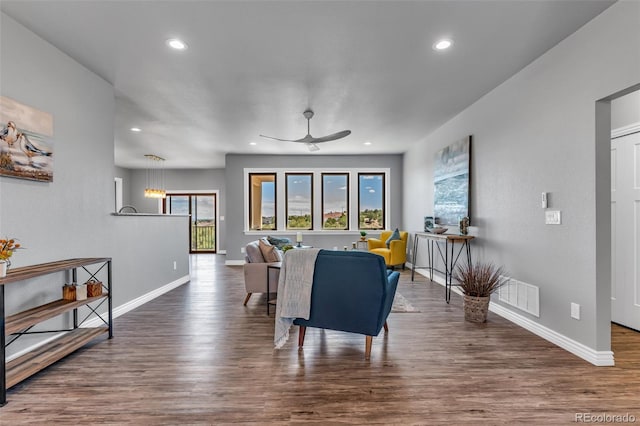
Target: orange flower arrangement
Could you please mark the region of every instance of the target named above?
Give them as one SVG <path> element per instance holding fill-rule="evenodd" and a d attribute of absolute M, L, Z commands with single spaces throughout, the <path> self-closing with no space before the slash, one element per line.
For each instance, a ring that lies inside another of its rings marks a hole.
<path fill-rule="evenodd" d="M 14 251 L 21 248 L 20 244 L 15 242 L 15 239 L 0 239 L 0 261 L 9 261 L 9 259 L 13 254 Z"/>

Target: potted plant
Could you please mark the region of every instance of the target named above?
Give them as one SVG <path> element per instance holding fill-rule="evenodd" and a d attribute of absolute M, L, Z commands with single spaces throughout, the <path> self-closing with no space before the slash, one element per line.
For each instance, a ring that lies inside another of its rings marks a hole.
<path fill-rule="evenodd" d="M 454 271 L 453 278 L 461 289 L 463 294 L 465 319 L 467 321 L 481 323 L 486 322 L 490 298 L 491 294 L 501 287 L 505 282 L 503 275 L 504 271 L 503 268 L 492 263 L 479 262 L 474 264 L 463 264 L 458 266 Z"/>
<path fill-rule="evenodd" d="M 361 239 L 360 237 L 361 241 L 365 241 L 366 239 L 367 232 L 363 230 L 361 232 L 360 230 Z"/>
<path fill-rule="evenodd" d="M 13 254 L 13 252 L 21 247 L 21 245 L 15 242 L 15 239 L 8 239 L 0 239 L 0 277 L 6 276 L 6 272 L 9 266 L 11 265 L 10 258 Z"/>

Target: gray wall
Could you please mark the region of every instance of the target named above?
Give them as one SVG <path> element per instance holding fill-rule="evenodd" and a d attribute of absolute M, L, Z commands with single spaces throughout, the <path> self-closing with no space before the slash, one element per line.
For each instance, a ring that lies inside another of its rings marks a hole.
<path fill-rule="evenodd" d="M 131 205 L 131 190 L 130 186 L 131 178 L 131 170 L 129 169 L 119 167 L 115 167 L 115 177 L 122 178 L 123 182 L 123 201 L 122 206 Z"/>
<path fill-rule="evenodd" d="M 619 2 L 427 137 L 404 157 L 404 223 L 411 229 L 422 229 L 422 216 L 432 212 L 434 186 L 422 184 L 433 181 L 433 158 L 436 151 L 466 135 L 473 134 L 472 157 L 471 220 L 478 238 L 473 244 L 474 256 L 503 264 L 513 278 L 538 286 L 540 290 L 540 319 L 517 311 L 529 319 L 598 351 L 609 351 L 610 292 L 608 279 L 596 280 L 596 272 L 602 277 L 610 276 L 610 255 L 596 256 L 596 245 L 606 249 L 610 220 L 606 213 L 611 198 L 597 201 L 603 216 L 596 216 L 596 185 L 607 193 L 608 160 L 601 158 L 603 153 L 608 156 L 608 139 L 596 146 L 596 101 L 638 83 L 640 76 L 640 2 Z M 549 209 L 562 210 L 562 226 L 544 225 L 544 211 L 540 206 L 541 192 L 549 192 Z M 570 318 L 570 302 L 582 305 L 582 319 L 578 321 Z M 596 237 L 596 229 L 602 230 L 607 238 Z M 601 118 L 598 124 L 606 123 L 608 132 L 609 118 Z M 602 168 L 596 174 L 597 160 Z"/>
<path fill-rule="evenodd" d="M 46 183 L 0 177 L 0 235 L 17 237 L 26 249 L 16 253 L 12 259 L 14 267 L 77 257 L 113 257 L 114 306 L 118 307 L 161 286 L 189 275 L 187 244 L 177 243 L 177 230 L 186 227 L 186 217 L 167 218 L 115 217 L 111 215 L 114 208 L 114 138 L 113 133 L 114 99 L 113 87 L 7 16 L 1 13 L 1 42 L 0 87 L 2 95 L 52 114 L 54 122 L 54 182 Z M 7 314 L 61 298 L 61 286 L 70 278 L 61 273 L 46 278 L 5 285 Z M 24 348 L 36 340 L 24 338 L 9 347 L 9 355 Z M 51 320 L 53 329 L 65 326 L 67 316 Z M 177 261 L 177 269 L 173 270 L 173 261 Z"/>
<path fill-rule="evenodd" d="M 226 202 L 225 179 L 225 169 L 167 169 L 165 172 L 165 183 L 167 191 L 198 191 L 207 190 L 218 191 L 218 216 L 224 216 Z M 146 171 L 137 169 L 129 169 L 129 181 L 128 185 L 131 203 L 139 212 L 158 213 L 158 201 L 144 197 L 144 190 L 146 183 Z M 226 216 L 224 220 L 220 220 L 219 222 L 217 251 L 225 250 L 226 234 Z M 184 232 L 188 234 L 188 229 L 186 226 Z"/>
<path fill-rule="evenodd" d="M 614 100 L 611 103 L 611 126 L 612 130 L 631 125 L 640 123 L 640 91 L 636 91 Z"/>
<path fill-rule="evenodd" d="M 281 156 L 249 155 L 228 154 L 226 158 L 226 177 L 227 199 L 226 209 L 227 235 L 227 260 L 243 260 L 244 256 L 240 250 L 250 241 L 257 239 L 257 235 L 245 235 L 244 222 L 244 199 L 245 195 L 244 178 L 244 168 L 390 168 L 389 185 L 390 200 L 389 223 L 390 227 L 403 229 L 402 216 L 402 189 L 403 185 L 402 168 L 402 155 L 325 156 L 321 155 Z M 309 234 L 305 232 L 305 243 L 315 247 L 328 248 L 350 246 L 352 241 L 359 239 L 359 234 L 357 230 L 353 230 L 349 235 L 333 235 Z M 295 232 L 289 232 L 288 237 L 294 238 Z M 351 193 L 351 197 L 358 196 Z M 370 234 L 375 236 L 375 231 Z"/>

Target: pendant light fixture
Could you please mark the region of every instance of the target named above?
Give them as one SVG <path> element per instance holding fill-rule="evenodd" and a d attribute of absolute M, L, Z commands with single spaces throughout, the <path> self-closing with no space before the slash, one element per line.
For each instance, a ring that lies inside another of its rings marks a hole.
<path fill-rule="evenodd" d="M 164 163 L 165 159 L 153 154 L 146 154 L 145 156 L 147 160 L 146 185 L 144 192 L 144 196 L 148 198 L 166 198 L 166 191 L 164 188 Z"/>

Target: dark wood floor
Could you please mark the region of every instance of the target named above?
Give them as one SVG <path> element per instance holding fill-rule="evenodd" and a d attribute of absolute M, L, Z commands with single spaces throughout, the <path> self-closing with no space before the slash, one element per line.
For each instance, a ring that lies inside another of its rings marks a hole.
<path fill-rule="evenodd" d="M 0 409 L 0 424 L 127 424 L 144 425 L 167 424 L 383 424 L 387 425 L 534 424 L 573 424 L 577 413 L 622 415 L 629 413 L 640 422 L 640 334 L 616 327 L 613 340 L 617 367 L 596 367 L 491 313 L 487 324 L 479 325 L 464 322 L 460 297 L 453 294 L 450 306 L 443 301 L 443 288 L 422 278 L 411 284 L 409 272 L 403 272 L 399 290 L 421 313 L 392 313 L 388 320 L 390 332 L 374 339 L 371 360 L 364 361 L 364 336 L 308 329 L 303 353 L 296 350 L 297 329 L 283 350 L 273 351 L 273 316 L 266 317 L 264 297 L 254 297 L 245 308 L 242 267 L 224 267 L 224 256 L 202 255 L 192 258 L 194 277 L 189 283 L 115 320 L 115 339 L 102 340 L 80 350 L 9 391 L 9 404 Z"/>

